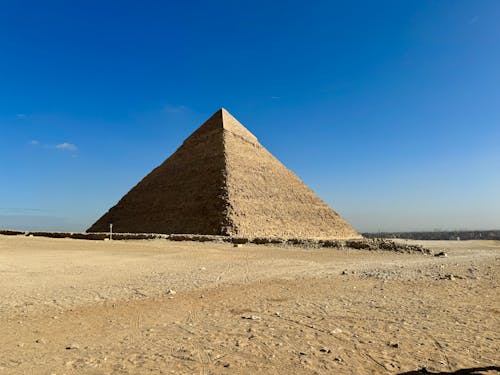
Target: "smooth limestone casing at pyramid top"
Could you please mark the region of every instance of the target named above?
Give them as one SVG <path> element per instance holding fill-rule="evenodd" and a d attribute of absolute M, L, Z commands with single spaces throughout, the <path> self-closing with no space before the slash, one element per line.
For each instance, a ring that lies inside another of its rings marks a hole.
<path fill-rule="evenodd" d="M 327 205 L 294 174 L 265 149 L 249 131 L 225 110 L 221 109 L 185 140 L 177 151 L 136 185 L 112 208 L 86 231 L 91 232 L 107 232 L 112 222 L 114 231 L 133 233 L 198 234 L 252 237 L 314 238 L 356 238 L 360 236 L 347 222 Z"/>

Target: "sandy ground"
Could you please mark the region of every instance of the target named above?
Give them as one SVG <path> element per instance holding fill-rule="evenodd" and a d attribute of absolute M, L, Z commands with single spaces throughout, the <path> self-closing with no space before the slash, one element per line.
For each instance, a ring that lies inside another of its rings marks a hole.
<path fill-rule="evenodd" d="M 407 373 L 425 367 L 430 373 L 453 373 L 460 369 L 484 368 L 479 373 L 499 373 L 500 359 L 500 298 L 498 293 L 500 262 L 500 241 L 436 241 L 418 242 L 435 250 L 446 250 L 448 257 L 441 257 L 363 251 L 288 249 L 259 246 L 232 247 L 228 244 L 154 241 L 96 241 L 0 236 L 0 374 L 165 374 L 170 373 L 221 374 L 256 373 L 268 374 L 289 373 L 360 374 Z"/>

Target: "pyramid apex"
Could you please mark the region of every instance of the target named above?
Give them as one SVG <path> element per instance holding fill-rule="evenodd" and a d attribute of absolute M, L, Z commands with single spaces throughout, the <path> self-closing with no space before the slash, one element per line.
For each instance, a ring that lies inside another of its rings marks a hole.
<path fill-rule="evenodd" d="M 226 108 L 222 107 L 215 113 L 220 113 L 223 117 L 224 119 L 224 116 L 228 116 L 228 115 L 234 118 L 234 117 Z"/>
<path fill-rule="evenodd" d="M 229 113 L 229 112 L 226 108 L 222 107 L 219 108 L 212 114 L 215 115 L 222 113 Z"/>
<path fill-rule="evenodd" d="M 246 140 L 254 143 L 258 142 L 256 137 L 243 125 L 230 113 L 224 108 L 220 108 L 222 124 L 223 129 L 239 136 Z"/>
<path fill-rule="evenodd" d="M 218 119 L 220 123 L 222 121 L 223 121 L 224 116 L 227 115 L 232 116 L 230 112 L 225 108 L 223 107 L 221 107 L 215 111 L 210 117 L 209 120 L 213 118 L 214 119 Z"/>

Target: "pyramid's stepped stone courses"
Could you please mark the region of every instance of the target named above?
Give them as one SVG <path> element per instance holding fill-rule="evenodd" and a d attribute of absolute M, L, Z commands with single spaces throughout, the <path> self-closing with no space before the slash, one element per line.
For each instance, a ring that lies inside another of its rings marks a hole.
<path fill-rule="evenodd" d="M 256 137 L 226 111 L 222 109 L 217 112 L 187 139 L 173 155 L 147 176 L 115 206 L 88 230 L 94 232 L 107 231 L 111 222 L 116 232 L 181 233 L 261 237 L 344 238 L 354 238 L 360 236 L 350 225 L 304 185 L 299 178 L 285 167 L 263 147 L 259 143 Z"/>

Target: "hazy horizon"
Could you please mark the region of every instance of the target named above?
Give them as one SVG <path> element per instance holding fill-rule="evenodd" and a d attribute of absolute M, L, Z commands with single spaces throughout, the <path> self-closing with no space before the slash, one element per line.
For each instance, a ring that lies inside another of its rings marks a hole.
<path fill-rule="evenodd" d="M 259 139 L 262 144 L 360 232 L 500 229 L 500 30 L 500 3 L 495 1 L 470 2 L 466 1 L 419 2 L 365 1 L 354 3 L 323 1 L 307 6 L 302 2 L 254 2 L 246 4 L 222 1 L 195 4 L 129 3 L 119 7 L 110 3 L 69 5 L 50 1 L 28 5 L 16 2 L 3 5 L 0 20 L 0 229 L 84 231 L 157 165 L 171 155 L 192 132 L 220 107 L 225 107 Z"/>
<path fill-rule="evenodd" d="M 11 215 L 0 215 L 0 230 L 4 230 L 23 231 L 28 232 L 32 231 L 51 232 L 85 232 L 93 222 L 89 222 L 89 224 L 73 223 L 64 218 L 47 216 Z M 361 233 L 400 232 L 438 232 L 471 231 L 499 231 L 500 227 L 484 228 L 467 228 L 461 227 L 451 228 L 439 228 L 401 229 L 384 229 L 362 230 L 355 227 L 356 230 Z"/>

